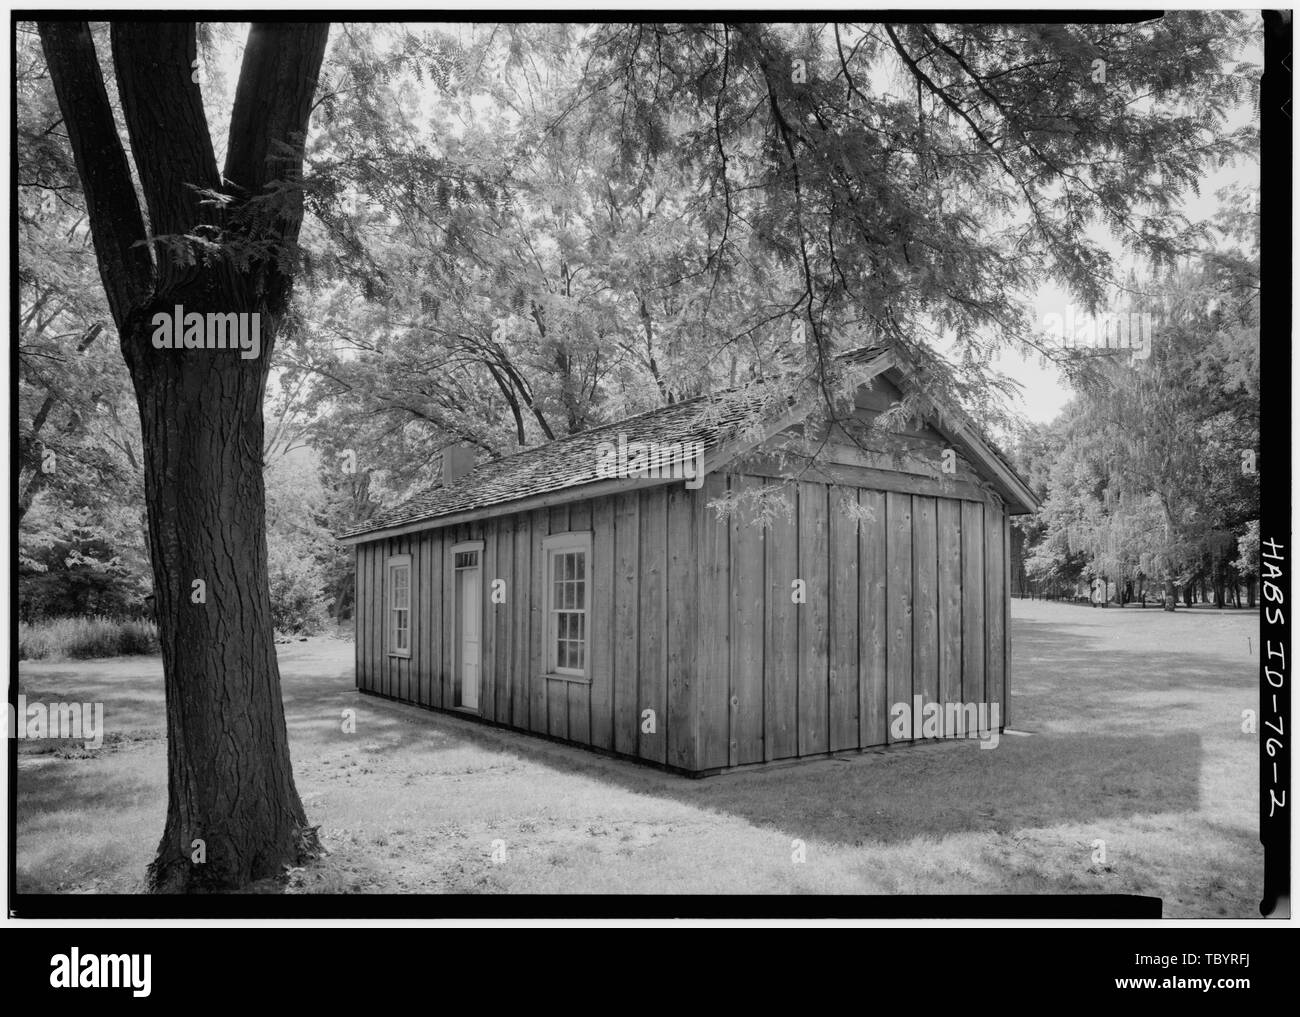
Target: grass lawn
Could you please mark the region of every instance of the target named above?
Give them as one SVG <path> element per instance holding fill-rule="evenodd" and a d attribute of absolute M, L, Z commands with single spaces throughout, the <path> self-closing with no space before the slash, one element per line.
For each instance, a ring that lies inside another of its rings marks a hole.
<path fill-rule="evenodd" d="M 1263 855 L 1258 839 L 1257 735 L 1241 733 L 1242 709 L 1257 708 L 1257 613 L 1106 608 L 1013 600 L 1013 729 L 993 751 L 972 742 L 934 743 L 695 781 L 510 731 L 358 695 L 353 689 L 353 644 L 327 637 L 281 647 L 281 670 L 298 789 L 331 854 L 270 889 L 276 892 L 1057 893 L 1110 892 L 1161 896 L 1166 917 L 1255 917 Z M 20 892 L 138 892 L 165 820 L 165 737 L 161 665 L 156 657 L 92 661 L 22 663 L 19 688 L 31 701 L 104 702 L 108 737 L 98 751 L 51 740 L 18 742 L 17 877 Z M 342 734 L 341 713 L 356 709 L 356 734 Z M 805 842 L 806 863 L 792 862 L 795 839 Z M 1105 841 L 1105 863 L 1093 862 L 1096 840 Z M 505 848 L 505 861 L 493 862 L 494 841 Z"/>

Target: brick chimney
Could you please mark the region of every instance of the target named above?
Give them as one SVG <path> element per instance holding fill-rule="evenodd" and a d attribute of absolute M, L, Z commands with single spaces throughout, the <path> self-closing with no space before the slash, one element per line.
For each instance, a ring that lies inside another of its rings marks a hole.
<path fill-rule="evenodd" d="M 475 454 L 472 446 L 466 443 L 456 443 L 445 447 L 442 452 L 442 486 L 449 487 L 470 472 L 475 467 Z"/>

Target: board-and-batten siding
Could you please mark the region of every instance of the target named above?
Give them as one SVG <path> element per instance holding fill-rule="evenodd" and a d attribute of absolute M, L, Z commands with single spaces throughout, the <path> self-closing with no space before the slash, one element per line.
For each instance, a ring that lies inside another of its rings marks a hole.
<path fill-rule="evenodd" d="M 1005 514 L 995 498 L 945 497 L 931 489 L 881 491 L 807 481 L 788 486 L 789 515 L 776 514 L 764 530 L 743 510 L 721 518 L 707 502 L 780 482 L 757 474 L 714 474 L 696 493 L 674 484 L 357 545 L 357 685 L 365 691 L 441 709 L 453 706 L 450 546 L 482 540 L 482 681 L 479 716 L 496 723 L 695 772 L 889 744 L 889 707 L 918 695 L 927 701 L 1006 702 L 1008 539 Z M 544 678 L 542 540 L 552 533 L 591 531 L 588 649 L 590 683 Z M 387 561 L 398 553 L 412 556 L 411 658 L 389 656 Z M 495 579 L 505 581 L 506 603 L 491 603 Z M 804 604 L 790 598 L 796 578 L 805 584 Z"/>
<path fill-rule="evenodd" d="M 699 717 L 695 676 L 697 645 L 697 551 L 694 540 L 700 498 L 676 484 L 357 545 L 357 686 L 363 691 L 437 708 L 454 708 L 452 621 L 453 574 L 447 562 L 452 545 L 482 540 L 481 571 L 483 596 L 482 663 L 479 716 L 497 723 L 685 769 L 696 769 Z M 550 533 L 592 532 L 588 604 L 589 683 L 545 677 L 543 540 Z M 412 567 L 412 631 L 410 659 L 391 655 L 387 571 L 390 557 L 409 553 Z M 504 580 L 505 604 L 491 603 L 495 579 Z M 686 539 L 669 539 L 670 527 Z"/>
<path fill-rule="evenodd" d="M 741 512 L 725 523 L 704 521 L 700 622 L 708 636 L 701 640 L 701 769 L 731 766 L 889 744 L 889 709 L 896 702 L 931 701 L 1005 703 L 1006 605 L 1006 529 L 1003 508 L 991 502 L 800 483 L 790 489 L 789 516 L 775 515 L 763 531 Z M 755 476 L 709 477 L 704 491 L 708 499 L 780 482 Z M 805 604 L 791 601 L 794 579 L 805 581 Z M 727 693 L 719 696 L 718 666 L 726 660 Z"/>

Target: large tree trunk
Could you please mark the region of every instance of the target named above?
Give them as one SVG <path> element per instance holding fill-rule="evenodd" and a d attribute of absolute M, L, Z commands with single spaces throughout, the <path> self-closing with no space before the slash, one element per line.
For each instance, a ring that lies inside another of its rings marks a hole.
<path fill-rule="evenodd" d="M 1174 612 L 1176 608 L 1176 599 L 1177 595 L 1174 583 L 1171 578 L 1166 578 L 1164 582 L 1164 595 L 1163 610 L 1169 612 Z"/>
<path fill-rule="evenodd" d="M 164 833 L 149 873 L 151 889 L 167 892 L 237 889 L 312 854 L 318 845 L 294 786 L 270 609 L 262 464 L 264 395 L 276 330 L 289 300 L 294 246 L 301 221 L 300 191 L 266 202 L 270 188 L 300 180 L 301 148 L 328 26 L 257 23 L 251 28 L 233 107 L 225 173 L 218 173 L 192 67 L 196 59 L 194 23 L 114 23 L 112 40 L 123 114 L 149 215 L 146 230 L 108 101 L 89 28 L 84 22 L 41 23 L 42 41 L 86 196 L 98 263 L 139 405 L 145 462 L 145 491 L 168 717 L 168 807 Z M 155 349 L 153 315 L 179 305 L 187 312 L 260 314 L 261 355 L 244 360 L 240 350 Z M 175 255 L 198 230 L 220 243 L 215 254 L 191 248 L 189 258 Z M 230 198 L 218 212 L 194 188 L 224 191 Z"/>
<path fill-rule="evenodd" d="M 304 860 L 317 846 L 293 780 L 270 608 L 261 452 L 266 361 L 244 361 L 227 351 L 186 351 L 180 356 L 141 360 L 133 369 L 145 454 L 145 490 L 167 703 L 169 787 L 166 824 L 150 874 L 151 886 L 162 893 L 235 888 L 282 871 L 284 864 Z M 240 305 L 233 299 L 193 292 L 174 295 L 189 310 L 230 309 Z M 272 339 L 264 319 L 263 342 Z M 195 370 L 197 360 L 206 360 L 205 371 Z"/>

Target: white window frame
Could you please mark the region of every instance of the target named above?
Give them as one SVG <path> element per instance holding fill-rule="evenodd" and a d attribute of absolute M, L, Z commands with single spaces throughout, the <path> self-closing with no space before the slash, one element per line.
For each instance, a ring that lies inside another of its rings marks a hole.
<path fill-rule="evenodd" d="M 390 555 L 387 560 L 385 576 L 386 582 L 386 627 L 389 656 L 410 659 L 414 633 L 414 602 L 411 554 Z M 405 648 L 398 648 L 397 634 L 399 630 L 397 612 L 404 609 L 396 607 L 396 589 L 395 576 L 402 567 L 406 570 L 407 580 L 406 592 L 407 602 L 405 606 L 407 643 Z"/>
<path fill-rule="evenodd" d="M 590 681 L 592 578 L 592 531 L 572 531 L 544 537 L 542 541 L 543 555 L 544 608 L 546 645 L 545 662 L 547 675 L 582 681 Z M 585 556 L 583 609 L 584 622 L 582 643 L 584 665 L 583 669 L 563 668 L 557 666 L 556 645 L 558 633 L 553 612 L 553 596 L 554 584 L 553 565 L 556 555 L 580 550 Z"/>

